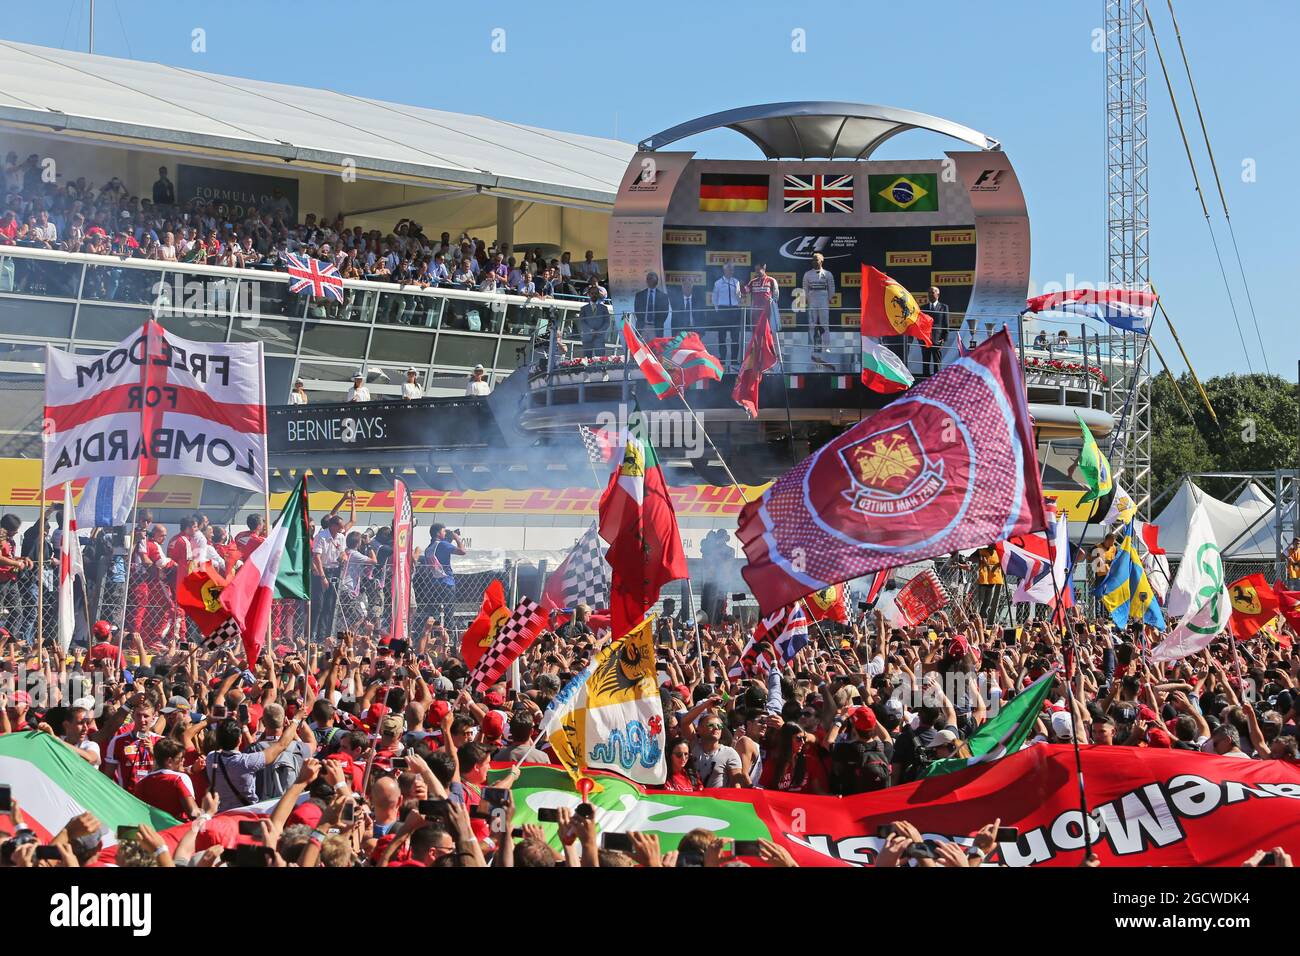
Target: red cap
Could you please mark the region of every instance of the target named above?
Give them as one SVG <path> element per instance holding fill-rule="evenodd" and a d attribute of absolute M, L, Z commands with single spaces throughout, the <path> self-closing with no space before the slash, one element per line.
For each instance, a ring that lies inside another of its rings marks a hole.
<path fill-rule="evenodd" d="M 856 708 L 850 712 L 850 719 L 856 730 L 860 733 L 870 733 L 877 725 L 877 718 L 871 708 L 864 706 Z"/>
<path fill-rule="evenodd" d="M 505 716 L 496 712 L 489 712 L 484 717 L 480 725 L 480 738 L 495 740 L 504 736 L 506 725 Z"/>
<path fill-rule="evenodd" d="M 955 635 L 949 642 L 947 648 L 947 655 L 951 657 L 960 657 L 965 655 L 971 651 L 965 637 L 960 635 Z"/>
<path fill-rule="evenodd" d="M 1147 706 L 1139 704 L 1137 714 L 1137 719 L 1149 721 L 1157 721 L 1158 717 L 1156 713 Z"/>
<path fill-rule="evenodd" d="M 426 717 L 426 723 L 431 723 L 435 725 L 440 725 L 442 721 L 451 709 L 450 704 L 444 700 L 435 700 L 431 706 Z"/>
<path fill-rule="evenodd" d="M 484 704 L 490 708 L 497 709 L 503 708 L 505 705 L 504 697 L 499 693 L 495 691 L 490 691 L 484 695 L 483 700 Z"/>
<path fill-rule="evenodd" d="M 389 709 L 385 704 L 377 703 L 372 705 L 366 713 L 362 716 L 361 721 L 368 731 L 375 732 L 381 720 L 388 712 Z"/>
<path fill-rule="evenodd" d="M 92 632 L 95 637 L 102 638 L 110 638 L 112 631 L 112 626 L 105 620 L 97 620 L 93 626 Z"/>
<path fill-rule="evenodd" d="M 1146 740 L 1149 747 L 1170 749 L 1172 747 L 1172 743 L 1169 733 L 1163 729 L 1158 727 L 1152 727 L 1147 730 Z"/>
<path fill-rule="evenodd" d="M 323 814 L 322 807 L 310 801 L 305 801 L 297 805 L 289 817 L 287 822 L 291 824 L 301 823 L 314 828 L 319 824 Z"/>

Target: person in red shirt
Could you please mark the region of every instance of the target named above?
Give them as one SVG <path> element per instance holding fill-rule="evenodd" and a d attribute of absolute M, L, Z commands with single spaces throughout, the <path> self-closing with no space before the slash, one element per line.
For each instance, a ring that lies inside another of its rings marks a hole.
<path fill-rule="evenodd" d="M 781 729 L 776 747 L 764 763 L 759 783 L 760 788 L 790 792 L 821 794 L 829 794 L 828 774 L 813 735 L 807 733 L 795 723 L 787 723 Z"/>
<path fill-rule="evenodd" d="M 192 820 L 199 815 L 200 809 L 196 800 L 192 779 L 183 769 L 185 751 L 183 745 L 170 738 L 164 737 L 157 740 L 152 749 L 155 769 L 138 780 L 133 793 L 137 798 L 161 810 L 182 821 Z"/>
<path fill-rule="evenodd" d="M 240 550 L 241 560 L 247 561 L 255 550 L 265 539 L 262 530 L 263 519 L 261 514 L 251 514 L 247 520 L 248 529 L 240 532 L 234 536 L 233 542 Z"/>
<path fill-rule="evenodd" d="M 158 716 L 160 702 L 152 691 L 137 693 L 132 703 L 133 717 L 133 727 L 131 731 L 118 734 L 109 744 L 100 769 L 128 791 L 134 793 L 135 784 L 154 767 L 153 748 L 162 737 L 151 730 Z"/>
<path fill-rule="evenodd" d="M 662 789 L 667 791 L 690 792 L 702 790 L 703 786 L 691 760 L 691 748 L 689 743 L 681 737 L 674 737 L 667 748 L 668 760 L 667 777 Z"/>
<path fill-rule="evenodd" d="M 134 551 L 131 572 L 131 584 L 128 602 L 133 608 L 130 616 L 132 632 L 143 634 L 147 613 L 153 637 L 161 636 L 174 618 L 172 610 L 175 604 L 164 575 L 172 563 L 163 550 L 163 543 L 166 539 L 166 528 L 162 525 L 154 525 L 146 538 L 142 538 Z"/>

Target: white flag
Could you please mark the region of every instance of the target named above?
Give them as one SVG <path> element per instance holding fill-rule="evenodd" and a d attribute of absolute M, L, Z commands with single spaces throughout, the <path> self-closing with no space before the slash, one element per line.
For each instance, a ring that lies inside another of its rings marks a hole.
<path fill-rule="evenodd" d="M 74 586 L 76 577 L 84 574 L 82 563 L 81 547 L 77 532 L 76 510 L 73 505 L 72 487 L 70 483 L 64 483 L 63 527 L 59 548 L 61 557 L 60 564 L 58 617 L 58 638 L 61 649 L 66 652 L 70 645 L 75 627 Z"/>
<path fill-rule="evenodd" d="M 1231 605 L 1226 585 L 1222 556 L 1213 534 L 1213 530 L 1208 514 L 1202 505 L 1198 505 L 1190 518 L 1181 562 L 1166 601 L 1166 614 L 1172 616 L 1184 616 L 1208 603 L 1212 605 L 1211 618 L 1205 626 L 1214 625 L 1218 632 L 1226 627 Z"/>
<path fill-rule="evenodd" d="M 134 476 L 103 476 L 90 479 L 84 488 L 76 512 L 78 526 L 88 528 L 109 528 L 127 525 L 134 502 L 135 488 L 137 481 Z"/>
<path fill-rule="evenodd" d="M 1150 656 L 1153 661 L 1166 662 L 1177 660 L 1201 652 L 1222 632 L 1226 623 L 1226 615 L 1216 605 L 1215 601 L 1209 599 L 1195 613 L 1183 619 L 1169 636 L 1151 651 Z"/>
<path fill-rule="evenodd" d="M 77 355 L 46 346 L 44 475 L 46 488 L 81 478 L 174 475 L 200 477 L 259 492 L 264 488 L 266 428 L 260 345 L 253 343 L 208 343 L 185 340 L 151 321 L 108 351 L 97 355 Z"/>

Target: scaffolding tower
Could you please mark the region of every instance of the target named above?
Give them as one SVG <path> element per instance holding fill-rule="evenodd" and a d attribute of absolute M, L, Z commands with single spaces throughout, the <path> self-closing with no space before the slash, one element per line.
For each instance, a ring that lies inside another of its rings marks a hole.
<path fill-rule="evenodd" d="M 1107 205 L 1107 284 L 1141 290 L 1149 289 L 1146 30 L 1144 0 L 1104 0 L 1105 41 Z M 1116 366 L 1127 373 L 1110 378 L 1108 408 L 1117 420 L 1108 455 L 1114 472 L 1137 504 L 1140 514 L 1146 518 L 1151 495 L 1151 379 L 1146 335 L 1111 333 L 1111 345 Z"/>

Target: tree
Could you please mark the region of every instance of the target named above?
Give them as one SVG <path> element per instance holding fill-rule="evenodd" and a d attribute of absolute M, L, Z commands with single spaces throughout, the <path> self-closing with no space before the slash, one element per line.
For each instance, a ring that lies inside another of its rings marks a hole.
<path fill-rule="evenodd" d="M 1277 468 L 1295 468 L 1300 459 L 1297 386 L 1277 376 L 1260 374 L 1219 376 L 1202 383 L 1219 420 L 1217 426 L 1206 410 L 1188 373 L 1178 378 L 1178 384 L 1193 413 L 1191 420 L 1175 392 L 1169 373 L 1162 373 L 1152 381 L 1152 489 L 1162 490 L 1190 471 L 1268 471 Z M 1228 489 L 1204 488 L 1210 494 Z"/>

